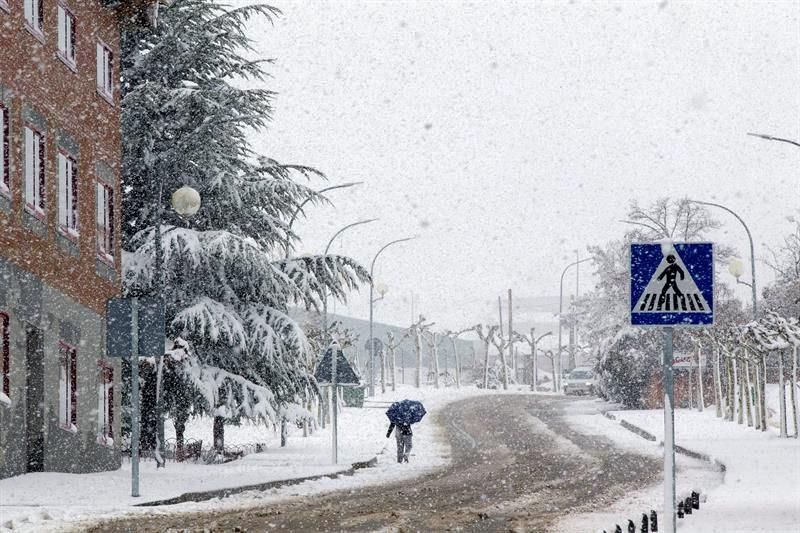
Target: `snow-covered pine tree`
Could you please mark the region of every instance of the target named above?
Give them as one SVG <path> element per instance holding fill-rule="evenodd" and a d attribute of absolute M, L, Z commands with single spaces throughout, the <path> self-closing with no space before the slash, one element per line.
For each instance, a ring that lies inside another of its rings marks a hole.
<path fill-rule="evenodd" d="M 125 34 L 122 41 L 123 207 L 124 287 L 127 294 L 150 294 L 160 286 L 155 271 L 156 212 L 161 211 L 164 285 L 168 337 L 186 339 L 194 349 L 183 371 L 196 374 L 204 368 L 224 371 L 228 384 L 245 379 L 248 391 L 260 386 L 269 390 L 273 396 L 245 394 L 236 415 L 274 418 L 304 403 L 315 390 L 310 365 L 310 346 L 302 329 L 287 313 L 290 304 L 317 309 L 325 292 L 336 298 L 344 298 L 347 292 L 369 278 L 366 270 L 350 258 L 340 256 L 283 258 L 282 247 L 297 240 L 286 222 L 302 203 L 310 199 L 312 205 L 326 200 L 295 179 L 322 174 L 305 166 L 281 164 L 253 153 L 247 136 L 265 127 L 271 117 L 273 93 L 265 88 L 243 86 L 248 81 L 264 82 L 266 62 L 247 59 L 252 51 L 245 27 L 252 16 L 275 17 L 279 11 L 267 5 L 228 9 L 211 0 L 175 0 L 162 6 L 157 27 Z M 200 191 L 203 207 L 193 219 L 181 220 L 169 207 L 170 194 L 184 184 Z M 215 395 L 190 394 L 196 409 L 231 417 L 224 387 Z M 261 399 L 270 404 L 269 408 L 255 409 Z M 210 396 L 219 405 L 203 405 Z"/>

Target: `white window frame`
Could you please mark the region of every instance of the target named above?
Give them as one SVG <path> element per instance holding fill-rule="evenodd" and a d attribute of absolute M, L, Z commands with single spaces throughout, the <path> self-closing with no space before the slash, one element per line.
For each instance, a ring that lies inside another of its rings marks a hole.
<path fill-rule="evenodd" d="M 110 186 L 99 180 L 98 179 L 96 189 L 96 230 L 97 252 L 99 257 L 106 262 L 113 265 L 116 244 L 114 237 L 114 189 Z"/>
<path fill-rule="evenodd" d="M 113 422 L 114 418 L 114 368 L 109 362 L 100 360 L 98 364 L 99 369 L 97 390 L 98 394 L 98 443 L 109 446 L 113 446 L 114 442 Z"/>
<path fill-rule="evenodd" d="M 24 0 L 24 15 L 26 28 L 39 38 L 43 37 L 43 2 L 46 0 Z"/>
<path fill-rule="evenodd" d="M 8 107 L 4 103 L 0 102 L 0 190 L 0 194 L 4 194 L 10 196 L 10 118 Z"/>
<path fill-rule="evenodd" d="M 57 21 L 58 31 L 58 57 L 69 67 L 74 71 L 76 67 L 76 60 L 75 45 L 76 38 L 75 17 L 73 12 L 63 3 L 59 2 L 57 7 L 58 11 L 58 17 Z"/>
<path fill-rule="evenodd" d="M 59 151 L 58 156 L 58 227 L 61 232 L 72 238 L 77 238 L 79 235 L 78 212 L 79 214 L 78 203 L 78 165 L 76 159 L 63 151 Z"/>
<path fill-rule="evenodd" d="M 24 128 L 25 142 L 25 158 L 24 162 L 25 190 L 25 208 L 39 219 L 44 219 L 46 206 L 46 188 L 45 159 L 46 138 L 40 131 L 28 123 Z"/>
<path fill-rule="evenodd" d="M 113 105 L 114 85 L 113 52 L 109 46 L 98 39 L 96 46 L 96 85 L 98 93 L 108 100 Z"/>
<path fill-rule="evenodd" d="M 60 427 L 73 433 L 77 433 L 78 429 L 77 410 L 77 353 L 74 347 L 62 341 L 59 344 L 59 423 Z"/>

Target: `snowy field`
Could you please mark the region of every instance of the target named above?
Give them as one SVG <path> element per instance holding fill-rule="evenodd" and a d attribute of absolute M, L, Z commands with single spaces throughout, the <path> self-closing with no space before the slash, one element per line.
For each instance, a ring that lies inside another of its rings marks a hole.
<path fill-rule="evenodd" d="M 405 398 L 418 399 L 424 402 L 428 413 L 422 422 L 414 426 L 414 444 L 410 464 L 397 464 L 394 455 L 394 439 L 385 439 L 388 423 L 384 407 L 358 409 L 345 407 L 340 416 L 339 433 L 339 466 L 331 465 L 330 426 L 303 439 L 301 431 L 293 428 L 286 448 L 280 448 L 277 434 L 262 425 L 226 426 L 226 444 L 267 441 L 268 450 L 224 465 L 208 465 L 168 462 L 167 468 L 157 471 L 152 461 L 141 461 L 141 498 L 130 498 L 130 466 L 126 463 L 121 470 L 88 474 L 38 473 L 0 480 L 0 531 L 67 531 L 80 528 L 75 522 L 130 515 L 191 512 L 207 508 L 208 503 L 186 503 L 168 506 L 136 508 L 136 504 L 178 496 L 187 492 L 205 491 L 329 473 L 349 468 L 352 462 L 378 457 L 378 467 L 358 471 L 355 475 L 332 479 L 322 479 L 267 491 L 241 493 L 213 503 L 215 508 L 243 508 L 292 496 L 363 486 L 421 475 L 448 463 L 450 449 L 441 431 L 433 422 L 437 412 L 449 402 L 486 392 L 473 388 L 429 390 L 403 386 L 396 392 L 376 397 L 372 403 L 381 404 Z M 186 437 L 211 441 L 211 423 L 207 420 L 196 420 L 187 425 Z M 164 429 L 169 438 L 174 431 L 169 423 Z"/>
<path fill-rule="evenodd" d="M 722 533 L 746 532 L 797 533 L 800 522 L 800 441 L 793 439 L 781 439 L 773 429 L 765 433 L 716 418 L 713 406 L 702 413 L 686 409 L 676 411 L 676 444 L 707 455 L 723 463 L 727 469 L 724 475 L 703 462 L 677 455 L 677 497 L 685 497 L 692 490 L 700 490 L 703 501 L 700 510 L 678 522 L 678 530 L 695 533 L 717 532 Z M 591 414 L 590 400 L 585 405 L 576 404 L 569 419 L 574 428 L 582 432 L 606 435 L 620 447 L 663 458 L 663 411 L 614 411 L 617 421 Z M 624 529 L 629 518 L 639 527 L 642 513 L 654 508 L 662 515 L 663 486 L 659 483 L 629 496 L 611 506 L 606 512 L 574 515 L 560 523 L 558 531 L 563 532 L 613 530 L 614 524 L 620 524 Z M 622 427 L 618 422 L 623 419 L 655 435 L 658 442 L 647 441 Z"/>

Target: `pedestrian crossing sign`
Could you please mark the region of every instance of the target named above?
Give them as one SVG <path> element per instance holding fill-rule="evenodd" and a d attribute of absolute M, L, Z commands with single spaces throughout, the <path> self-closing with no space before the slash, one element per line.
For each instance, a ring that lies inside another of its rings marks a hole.
<path fill-rule="evenodd" d="M 703 326 L 712 325 L 714 321 L 714 272 L 712 243 L 632 243 L 630 250 L 630 316 L 632 325 L 647 326 Z"/>

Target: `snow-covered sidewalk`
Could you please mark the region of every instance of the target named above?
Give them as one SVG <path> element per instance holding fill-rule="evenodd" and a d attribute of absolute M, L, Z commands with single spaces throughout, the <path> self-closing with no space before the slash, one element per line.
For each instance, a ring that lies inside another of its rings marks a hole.
<path fill-rule="evenodd" d="M 713 406 L 703 412 L 683 409 L 675 411 L 676 444 L 721 462 L 726 468 L 724 475 L 713 473 L 713 466 L 678 455 L 677 489 L 679 497 L 699 488 L 704 498 L 700 511 L 678 522 L 678 530 L 690 532 L 759 532 L 782 533 L 797 532 L 800 521 L 800 440 L 779 438 L 775 431 L 762 432 L 716 418 Z M 663 412 L 659 410 L 612 412 L 617 421 L 576 409 L 569 419 L 574 428 L 582 432 L 605 435 L 623 448 L 661 457 L 663 453 Z M 613 530 L 613 524 L 618 523 L 624 527 L 630 517 L 638 525 L 642 513 L 654 508 L 661 514 L 663 486 L 659 483 L 619 501 L 606 512 L 577 515 L 565 519 L 559 526 L 559 532 Z M 648 441 L 621 427 L 622 419 L 656 436 L 657 442 Z"/>
<path fill-rule="evenodd" d="M 247 424 L 237 427 L 226 427 L 226 444 L 268 442 L 267 450 L 224 465 L 210 465 L 168 462 L 166 469 L 156 470 L 153 461 L 141 461 L 141 498 L 130 497 L 130 465 L 126 462 L 121 470 L 88 474 L 37 473 L 0 480 L 0 531 L 67 531 L 81 521 L 144 513 L 149 514 L 191 512 L 207 508 L 209 503 L 195 502 L 155 507 L 134 507 L 145 502 L 173 498 L 185 493 L 205 491 L 328 474 L 349 469 L 352 463 L 378 457 L 378 467 L 360 470 L 354 475 L 329 479 L 325 478 L 270 490 L 245 492 L 214 502 L 214 509 L 247 507 L 286 497 L 373 484 L 421 475 L 446 464 L 449 458 L 450 448 L 434 420 L 438 411 L 449 402 L 486 392 L 473 388 L 428 390 L 404 387 L 395 392 L 376 397 L 372 407 L 342 409 L 339 426 L 339 465 L 332 465 L 330 427 L 303 438 L 300 430 L 293 429 L 286 447 L 280 449 L 278 435 L 264 427 Z M 385 436 L 388 426 L 383 404 L 405 398 L 422 400 L 428 411 L 426 418 L 414 427 L 414 448 L 410 464 L 399 465 L 394 460 L 394 439 L 387 440 Z M 187 425 L 186 437 L 211 441 L 211 425 L 209 420 L 196 420 Z M 165 429 L 168 438 L 173 430 L 169 423 Z"/>

